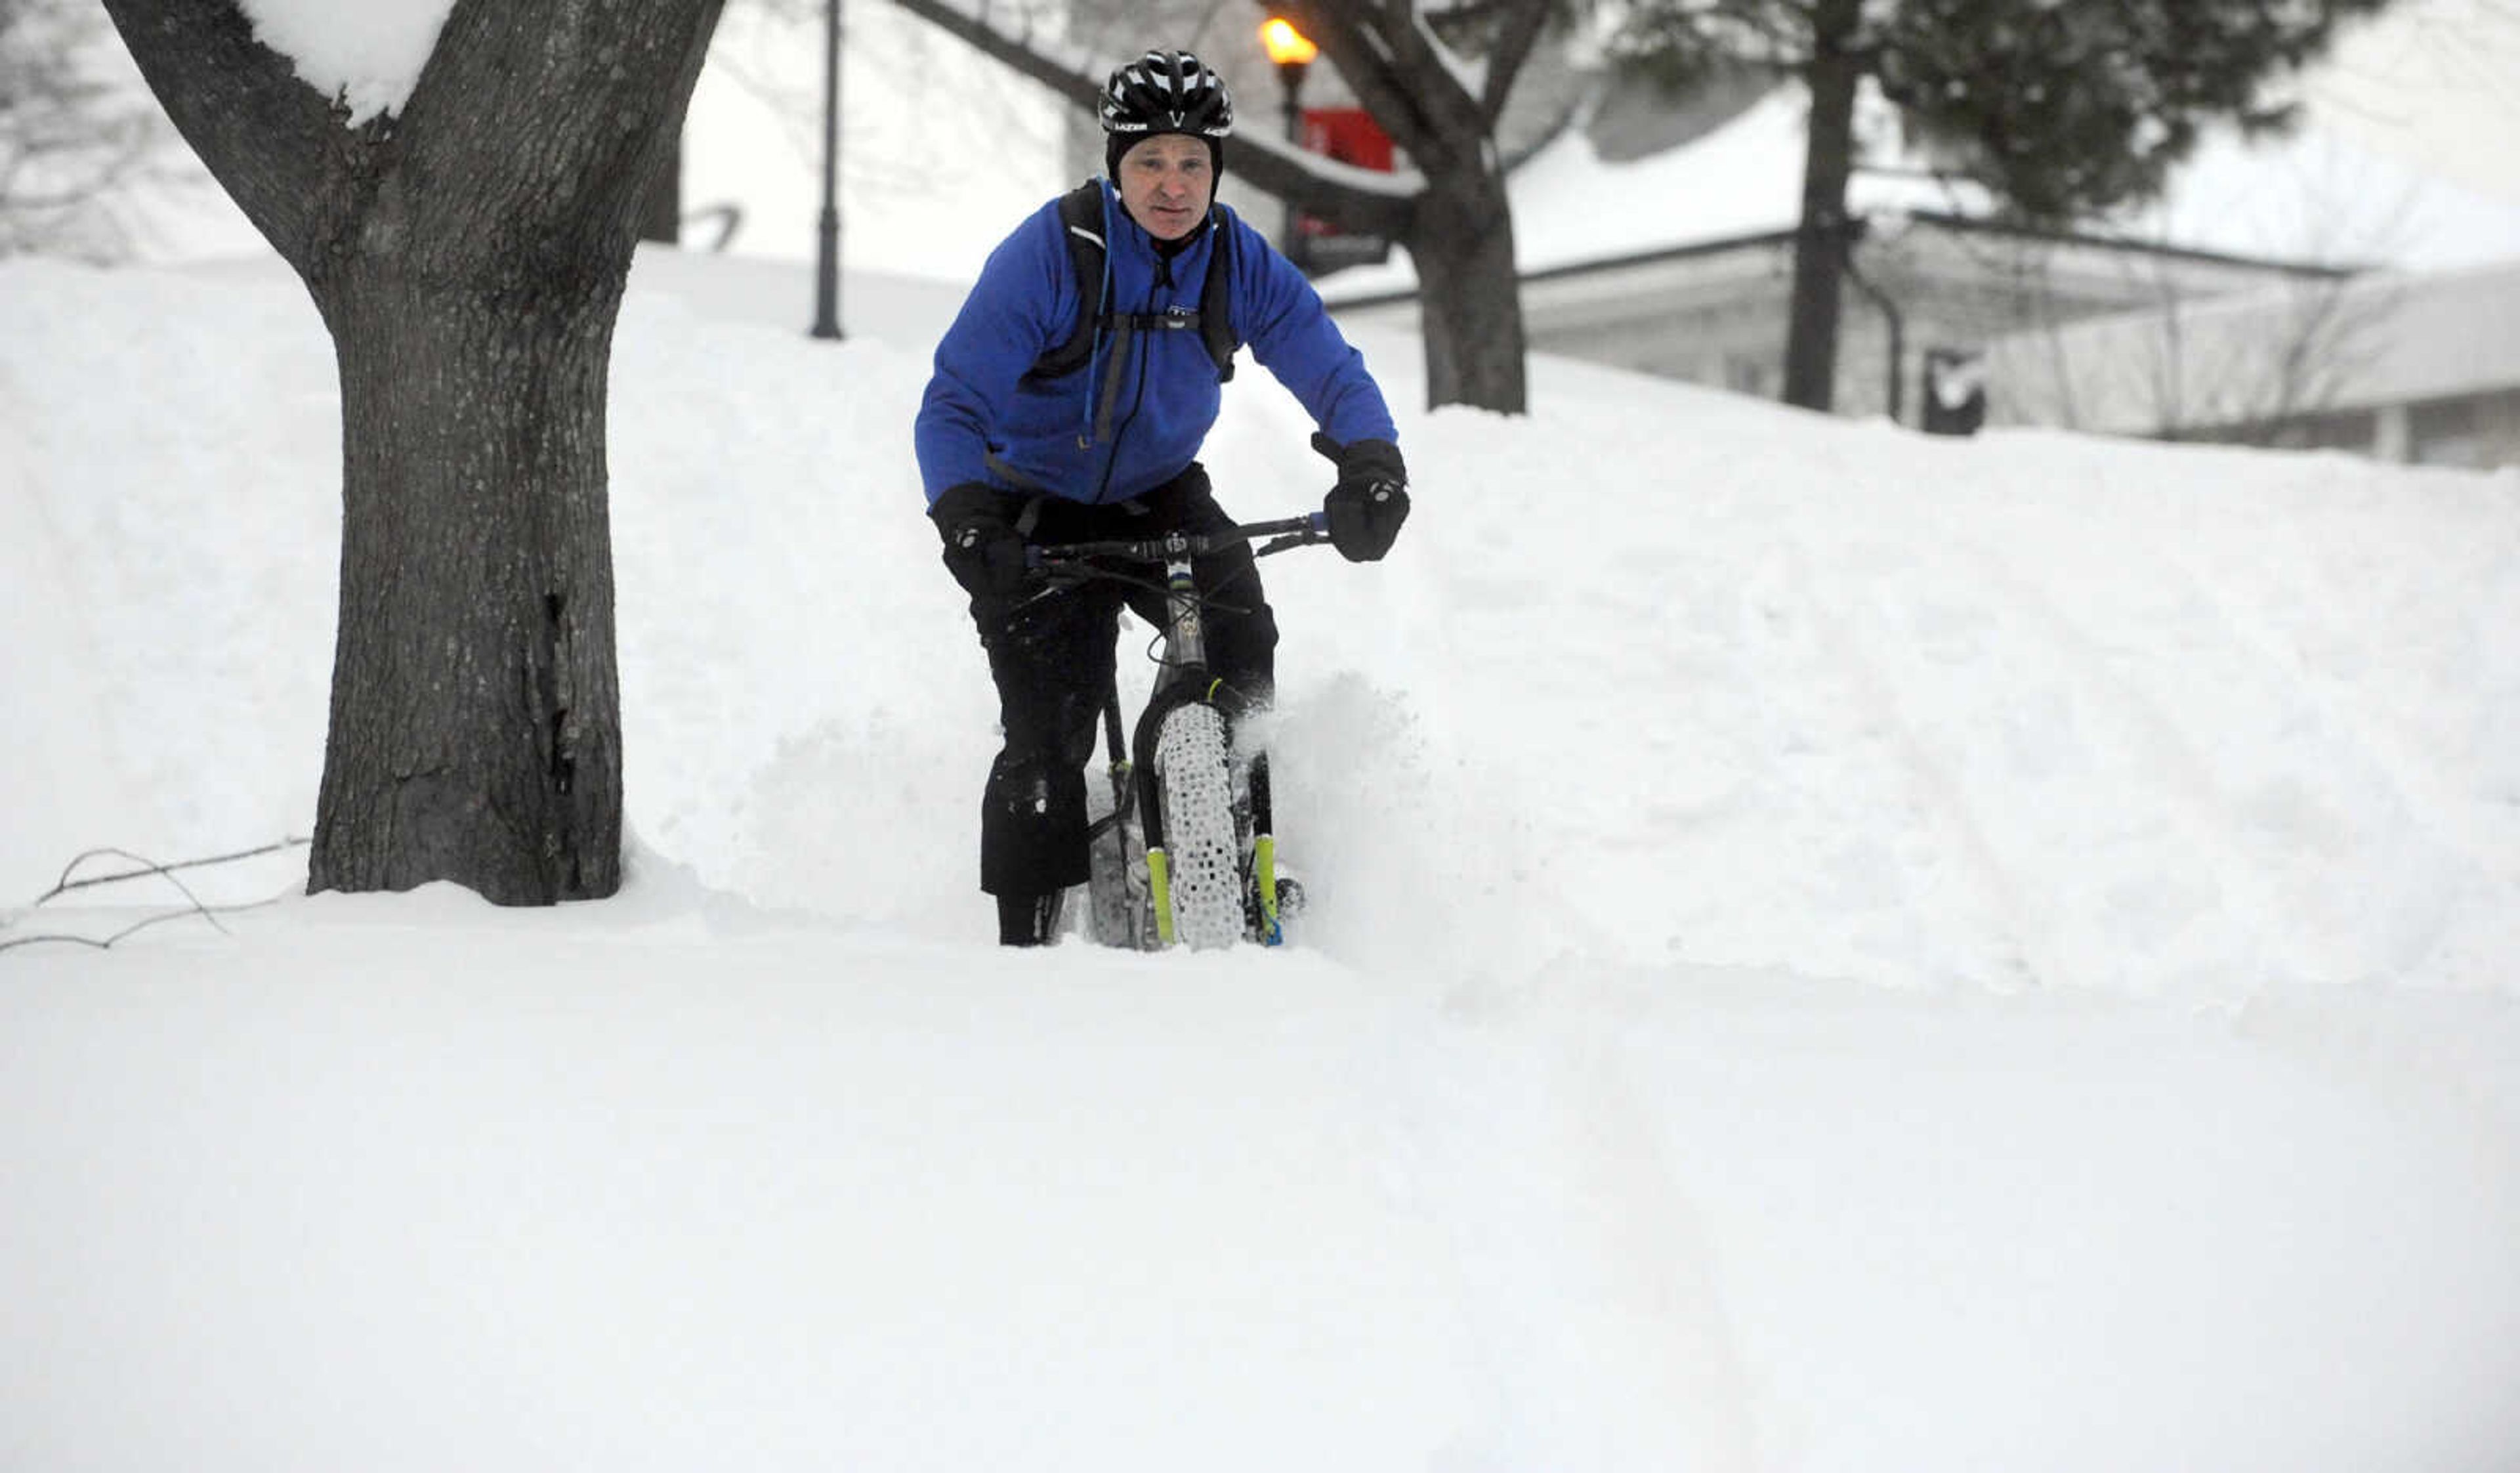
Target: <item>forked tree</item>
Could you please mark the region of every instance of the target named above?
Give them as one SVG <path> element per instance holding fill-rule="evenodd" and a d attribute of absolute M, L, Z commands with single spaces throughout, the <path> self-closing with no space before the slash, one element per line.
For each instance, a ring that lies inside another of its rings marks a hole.
<path fill-rule="evenodd" d="M 505 904 L 611 895 L 619 885 L 622 775 L 606 444 L 609 350 L 648 180 L 678 133 L 722 0 L 456 0 L 405 106 L 352 125 L 346 103 L 299 79 L 292 60 L 260 43 L 235 0 L 104 0 L 149 85 L 214 177 L 302 279 L 334 342 L 339 374 L 343 523 L 330 723 L 310 862 L 310 890 L 376 891 L 452 880 Z"/>

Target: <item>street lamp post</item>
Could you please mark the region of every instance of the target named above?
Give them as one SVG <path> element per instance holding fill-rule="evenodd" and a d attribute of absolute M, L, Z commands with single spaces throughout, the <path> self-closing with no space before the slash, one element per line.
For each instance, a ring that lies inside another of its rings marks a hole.
<path fill-rule="evenodd" d="M 1318 48 L 1285 18 L 1273 16 L 1259 28 L 1264 48 L 1276 67 L 1282 86 L 1283 126 L 1288 143 L 1299 151 L 1303 145 L 1299 95 L 1307 68 L 1318 55 Z M 1290 196 L 1285 206 L 1282 252 L 1299 269 L 1308 271 L 1298 210 Z"/>
<path fill-rule="evenodd" d="M 810 331 L 813 338 L 837 341 L 844 337 L 838 319 L 838 269 L 840 225 L 837 199 L 837 177 L 842 0 L 827 0 L 826 70 L 822 205 L 818 224 L 818 253 L 815 320 Z"/>

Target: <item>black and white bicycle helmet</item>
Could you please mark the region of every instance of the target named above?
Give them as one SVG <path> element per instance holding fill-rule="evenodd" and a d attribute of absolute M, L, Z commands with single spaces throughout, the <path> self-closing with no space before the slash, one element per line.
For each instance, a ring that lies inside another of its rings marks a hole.
<path fill-rule="evenodd" d="M 1106 167 L 1116 179 L 1119 157 L 1140 140 L 1165 133 L 1181 133 L 1208 140 L 1215 168 L 1223 167 L 1223 142 L 1233 131 L 1233 109 L 1230 93 L 1221 79 L 1190 51 L 1155 49 L 1111 71 L 1100 97 L 1100 117 L 1106 139 Z"/>

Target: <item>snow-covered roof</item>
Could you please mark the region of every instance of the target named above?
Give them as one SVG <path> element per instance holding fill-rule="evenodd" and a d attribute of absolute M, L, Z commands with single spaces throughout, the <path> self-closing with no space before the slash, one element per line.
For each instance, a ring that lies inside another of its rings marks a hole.
<path fill-rule="evenodd" d="M 2298 283 L 2181 304 L 2174 310 L 2122 313 L 1998 342 L 1990 351 L 1997 383 L 2015 383 L 2023 404 L 2035 407 L 2057 391 L 2051 377 L 2058 364 L 2070 364 L 2074 419 L 2081 427 L 2116 433 L 2151 434 L 2164 416 L 2164 363 L 2182 365 L 2176 384 L 2181 417 L 2195 425 L 2245 423 L 2301 408 L 2302 404 L 2271 405 L 2271 396 L 2290 387 L 2326 412 L 2418 403 L 2520 386 L 2520 259 L 2432 273 L 2376 273 L 2337 284 Z M 2307 346 L 2318 355 L 2312 366 L 2288 361 Z"/>
<path fill-rule="evenodd" d="M 2161 205 L 2109 224 L 2111 231 L 2181 249 L 2272 259 L 2386 264 L 2432 271 L 2520 257 L 2520 201 L 2501 200 L 2423 175 L 2313 124 L 2287 139 L 2253 144 L 2218 133 L 2182 168 Z M 1534 156 L 1508 179 L 1518 262 L 1525 273 L 1610 262 L 1676 247 L 1790 230 L 1799 214 L 1807 106 L 1798 86 L 1770 91 L 1732 119 L 1691 141 L 1629 162 L 1605 161 L 1581 128 L 1571 128 Z M 1878 109 L 1859 124 L 1881 167 L 1861 169 L 1850 183 L 1849 206 L 1854 212 L 1985 209 L 1983 195 L 1927 177 L 1920 160 L 1901 155 Z M 1417 278 L 1405 249 L 1384 264 L 1341 271 L 1322 284 L 1334 302 L 1414 291 Z"/>

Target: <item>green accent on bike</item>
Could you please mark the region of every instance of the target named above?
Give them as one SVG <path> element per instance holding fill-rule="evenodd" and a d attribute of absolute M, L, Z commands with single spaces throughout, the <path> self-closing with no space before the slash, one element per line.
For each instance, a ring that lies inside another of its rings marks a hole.
<path fill-rule="evenodd" d="M 1212 704 L 1224 686 L 1224 681 L 1220 677 L 1212 679 L 1209 686 L 1204 693 L 1202 699 Z"/>
<path fill-rule="evenodd" d="M 1256 890 L 1262 918 L 1261 932 L 1265 936 L 1276 936 L 1279 926 L 1274 836 L 1263 834 L 1254 840 L 1254 869 Z"/>
<path fill-rule="evenodd" d="M 1169 884 L 1167 855 L 1162 849 L 1148 849 L 1148 861 L 1159 944 L 1168 946 L 1174 944 L 1175 936 Z"/>

